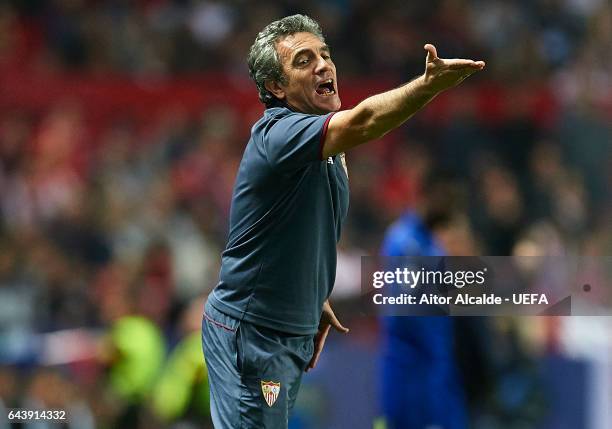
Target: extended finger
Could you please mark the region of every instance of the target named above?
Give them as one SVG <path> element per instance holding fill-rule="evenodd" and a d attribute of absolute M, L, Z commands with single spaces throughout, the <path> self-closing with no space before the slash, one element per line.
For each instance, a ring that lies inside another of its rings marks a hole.
<path fill-rule="evenodd" d="M 477 61 L 461 59 L 452 59 L 448 60 L 444 60 L 447 66 L 451 69 L 455 70 L 464 68 L 478 70 L 482 69 L 485 65 L 484 61 Z"/>
<path fill-rule="evenodd" d="M 336 331 L 343 333 L 348 333 L 349 329 L 343 326 L 334 314 L 332 314 L 331 317 L 330 321 L 331 327 L 332 325 Z"/>
<path fill-rule="evenodd" d="M 325 341 L 330 329 L 329 325 L 322 330 L 315 338 L 315 349 L 312 357 L 308 365 L 304 371 L 307 372 L 315 367 L 318 361 L 324 345 Z"/>

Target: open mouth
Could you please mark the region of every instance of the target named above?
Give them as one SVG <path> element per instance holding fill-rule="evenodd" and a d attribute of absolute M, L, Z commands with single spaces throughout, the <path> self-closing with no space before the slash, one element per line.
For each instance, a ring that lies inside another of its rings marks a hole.
<path fill-rule="evenodd" d="M 335 94 L 336 92 L 334 86 L 333 79 L 327 79 L 319 84 L 316 89 L 317 94 L 324 96 L 330 96 Z"/>

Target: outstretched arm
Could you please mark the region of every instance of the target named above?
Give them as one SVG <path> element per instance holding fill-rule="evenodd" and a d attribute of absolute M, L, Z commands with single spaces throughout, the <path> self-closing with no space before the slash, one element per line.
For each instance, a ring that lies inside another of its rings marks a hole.
<path fill-rule="evenodd" d="M 314 338 L 314 352 L 311 360 L 305 370 L 307 372 L 315 367 L 317 363 L 324 346 L 327 335 L 332 327 L 339 332 L 344 333 L 348 333 L 349 329 L 345 327 L 339 322 L 330 306 L 329 302 L 327 299 L 324 304 L 318 331 Z"/>
<path fill-rule="evenodd" d="M 383 93 L 372 96 L 364 100 L 352 109 L 337 112 L 330 120 L 323 148 L 323 158 L 329 157 L 371 140 L 379 138 L 393 129 L 398 127 L 442 91 L 457 85 L 470 75 L 484 68 L 485 62 L 462 59 L 444 59 L 438 58 L 436 49 L 432 44 L 427 44 L 423 47 L 427 52 L 425 73 L 401 87 Z"/>

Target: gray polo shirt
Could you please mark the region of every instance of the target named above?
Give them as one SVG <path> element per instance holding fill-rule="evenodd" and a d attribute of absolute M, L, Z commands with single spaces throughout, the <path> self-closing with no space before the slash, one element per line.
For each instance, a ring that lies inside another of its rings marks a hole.
<path fill-rule="evenodd" d="M 233 192 L 228 243 L 223 253 L 219 283 L 209 297 L 211 304 L 220 311 L 238 319 L 277 330 L 297 334 L 311 334 L 317 331 L 323 304 L 330 294 L 334 284 L 336 267 L 336 246 L 348 208 L 349 196 L 348 180 L 340 155 L 321 160 L 322 147 L 329 120 L 333 114 L 319 116 L 294 112 L 284 107 L 275 107 L 266 110 L 263 117 L 254 125 L 239 168 Z"/>

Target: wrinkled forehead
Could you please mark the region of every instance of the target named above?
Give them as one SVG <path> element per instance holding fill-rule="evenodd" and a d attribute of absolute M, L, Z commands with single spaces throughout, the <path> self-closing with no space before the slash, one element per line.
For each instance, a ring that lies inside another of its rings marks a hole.
<path fill-rule="evenodd" d="M 296 54 L 305 50 L 311 50 L 315 52 L 319 52 L 323 50 L 329 50 L 328 46 L 314 34 L 307 32 L 300 32 L 281 37 L 276 43 L 276 49 L 282 63 L 284 63 L 291 60 Z"/>

